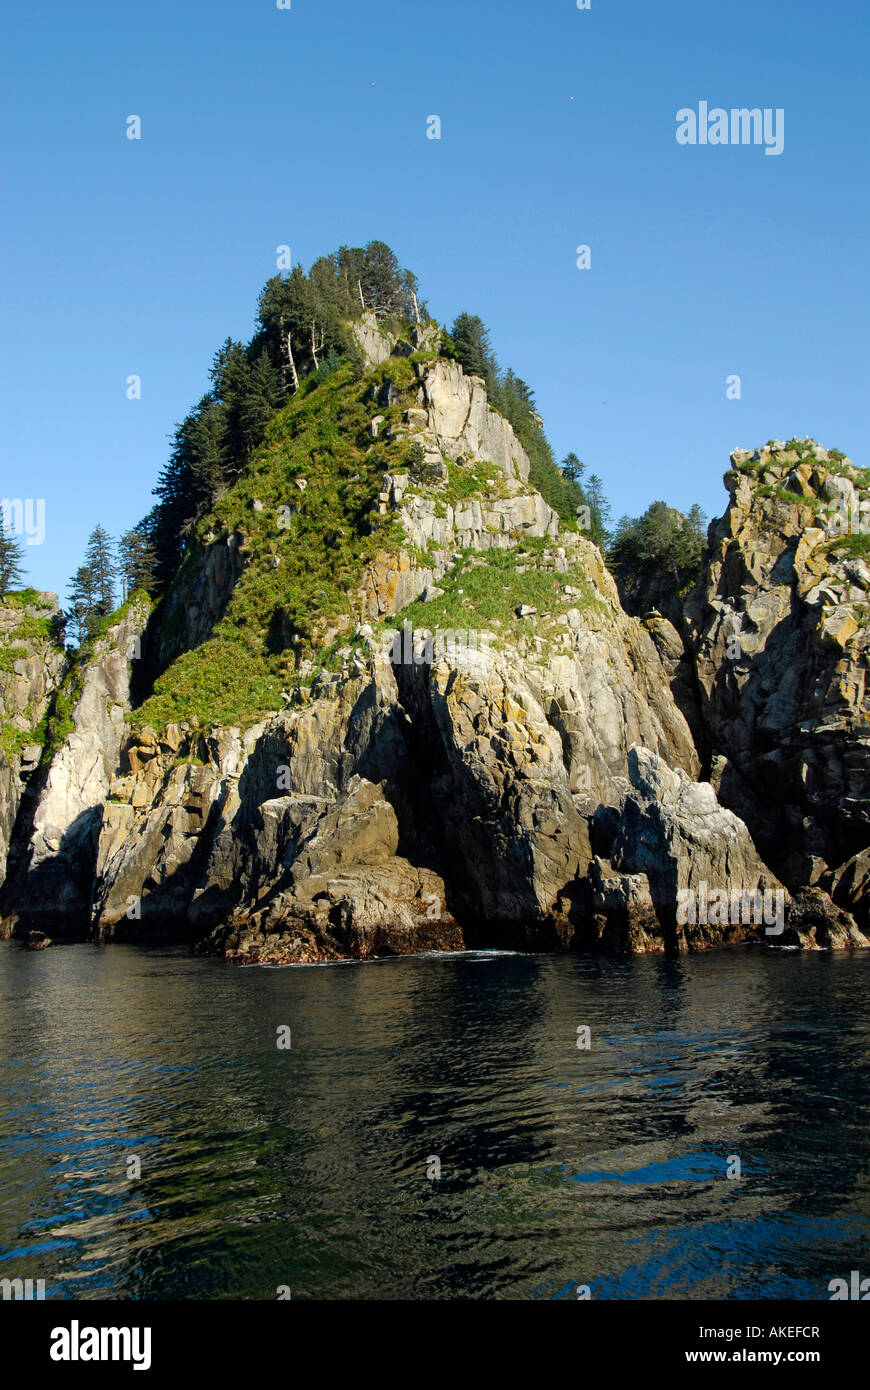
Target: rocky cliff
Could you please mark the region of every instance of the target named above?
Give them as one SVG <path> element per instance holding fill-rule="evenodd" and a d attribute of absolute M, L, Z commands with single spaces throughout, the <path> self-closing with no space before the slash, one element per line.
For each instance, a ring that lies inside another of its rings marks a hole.
<path fill-rule="evenodd" d="M 755 452 L 736 450 L 725 482 L 731 497 L 724 517 L 711 528 L 709 557 L 703 582 L 685 605 L 686 633 L 697 679 L 711 754 L 710 777 L 722 800 L 747 822 L 763 855 L 792 890 L 808 885 L 835 887 L 836 900 L 867 924 L 865 897 L 870 816 L 870 708 L 867 688 L 870 598 L 870 472 L 806 439 L 772 443 Z"/>
<path fill-rule="evenodd" d="M 141 651 L 139 644 L 147 615 L 147 602 L 134 602 L 89 645 L 87 660 L 71 670 L 57 695 L 54 712 L 58 723 L 63 718 L 56 750 L 35 769 L 28 805 L 14 826 L 9 864 L 10 872 L 3 896 L 6 929 L 49 930 L 51 935 L 80 935 L 89 923 L 95 852 L 112 775 L 118 764 L 130 703 L 130 672 Z"/>
<path fill-rule="evenodd" d="M 785 449 L 735 456 L 728 513 L 713 529 L 706 577 L 675 625 L 660 615 L 628 616 L 597 548 L 530 485 L 530 459 L 507 420 L 490 407 L 483 382 L 439 354 L 436 326 L 387 337 L 369 320 L 358 331 L 366 368 L 339 370 L 289 401 L 243 475 L 194 534 L 177 580 L 144 627 L 148 678 L 131 686 L 130 650 L 147 619 L 136 603 L 106 632 L 81 669 L 69 729 L 15 833 L 19 846 L 3 903 L 7 929 L 59 928 L 104 939 L 170 936 L 241 961 L 303 961 L 478 944 L 603 951 L 687 950 L 754 937 L 779 945 L 868 945 L 848 909 L 860 910 L 865 880 L 863 559 L 819 526 L 819 508 L 833 496 L 862 504 L 862 476 L 845 461 Z"/>
<path fill-rule="evenodd" d="M 21 595 L 7 598 L 0 606 L 0 887 L 4 882 L 11 837 L 26 786 L 40 765 L 45 737 L 45 722 L 50 699 L 65 672 L 66 660 L 60 641 L 60 615 L 56 596 L 29 590 Z"/>

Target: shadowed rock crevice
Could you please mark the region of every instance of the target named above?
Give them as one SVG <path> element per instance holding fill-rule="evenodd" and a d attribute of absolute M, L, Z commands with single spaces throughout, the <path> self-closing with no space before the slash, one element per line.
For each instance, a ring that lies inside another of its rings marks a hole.
<path fill-rule="evenodd" d="M 252 531 L 198 538 L 142 639 L 148 609 L 122 611 L 82 661 L 65 696 L 70 726 L 45 758 L 0 771 L 0 829 L 12 843 L 3 898 L 6 930 L 184 941 L 242 963 L 290 963 L 479 946 L 620 953 L 689 951 L 753 940 L 812 949 L 866 945 L 870 875 L 870 732 L 866 687 L 870 570 L 853 546 L 841 555 L 818 520 L 821 501 L 840 494 L 870 507 L 870 489 L 849 463 L 784 447 L 736 457 L 727 515 L 711 528 L 705 574 L 682 612 L 625 613 L 597 546 L 561 519 L 529 482 L 530 460 L 506 419 L 489 408 L 484 382 L 434 354 L 400 353 L 368 322 L 364 348 L 390 370 L 311 391 L 276 424 L 273 455 L 260 457 L 255 486 L 281 499 L 294 479 L 294 517 L 327 518 L 302 555 L 292 531 L 272 536 L 245 474 L 222 500 L 223 517 L 247 516 Z M 335 425 L 325 460 L 286 454 L 304 426 L 315 445 L 319 402 L 348 422 L 348 439 Z M 782 906 L 774 942 L 762 923 L 730 909 L 767 896 Z M 20 676 L 46 701 L 52 683 L 30 668 Z M 408 623 L 411 653 L 398 656 L 392 623 Z M 435 648 L 433 638 L 460 626 L 464 638 Z M 341 546 L 348 521 L 371 534 Z M 210 683 L 204 712 L 192 672 Z M 729 913 L 708 915 L 711 896 Z M 304 626 L 306 656 L 293 644 Z"/>
<path fill-rule="evenodd" d="M 861 555 L 870 508 L 867 474 L 842 457 L 811 442 L 793 440 L 754 451 L 735 451 L 725 482 L 732 497 L 724 517 L 710 527 L 707 573 L 684 607 L 712 752 L 711 777 L 723 800 L 749 824 L 762 852 L 791 890 L 827 882 L 825 877 L 866 848 L 870 834 L 870 732 L 866 693 L 870 568 Z"/>
<path fill-rule="evenodd" d="M 62 692 L 69 703 L 70 732 L 41 771 L 15 830 L 14 879 L 8 878 L 3 891 L 4 931 L 47 929 L 66 935 L 81 935 L 89 922 L 98 843 L 113 774 L 118 767 L 126 731 L 131 672 L 148 612 L 147 600 L 132 602 L 88 648 L 86 660 L 67 674 Z"/>

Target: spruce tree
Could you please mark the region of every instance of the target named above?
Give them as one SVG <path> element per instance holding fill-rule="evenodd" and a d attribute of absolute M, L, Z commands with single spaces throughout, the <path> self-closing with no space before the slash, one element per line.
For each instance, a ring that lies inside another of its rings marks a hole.
<path fill-rule="evenodd" d="M 243 345 L 227 339 L 217 359 L 213 373 L 215 397 L 226 407 L 226 428 L 223 441 L 223 466 L 226 476 L 232 476 L 241 470 L 247 458 L 246 436 L 242 423 L 243 406 L 251 388 L 251 367 Z"/>
<path fill-rule="evenodd" d="M 155 577 L 161 588 L 170 582 L 180 561 L 187 536 L 196 519 L 197 507 L 197 489 L 192 466 L 193 451 L 192 438 L 195 422 L 193 415 L 189 415 L 175 429 L 170 457 L 158 476 L 158 480 L 151 492 L 159 499 L 151 514 L 151 533 L 155 551 Z"/>
<path fill-rule="evenodd" d="M 251 365 L 247 385 L 247 392 L 241 400 L 239 408 L 238 426 L 245 458 L 249 456 L 253 449 L 262 441 L 267 425 L 282 401 L 282 395 L 280 378 L 266 351 L 262 350 Z"/>
<path fill-rule="evenodd" d="M 226 441 L 228 425 L 228 407 L 210 394 L 206 394 L 185 422 L 184 435 L 185 456 L 188 465 L 190 486 L 189 510 L 195 515 L 199 515 L 219 499 L 226 487 L 229 476 L 226 457 Z"/>
<path fill-rule="evenodd" d="M 585 464 L 583 464 L 575 452 L 570 451 L 562 461 L 561 467 L 567 478 L 571 481 L 582 486 L 582 478 L 585 471 Z"/>
<path fill-rule="evenodd" d="M 21 540 L 3 530 L 0 530 L 0 599 L 4 599 L 11 589 L 19 587 L 22 583 L 23 575 L 24 554 Z"/>
<path fill-rule="evenodd" d="M 602 480 L 597 474 L 591 474 L 584 490 L 587 498 L 591 516 L 590 537 L 597 545 L 603 548 L 608 544 L 611 519 L 611 509 L 606 497 Z"/>
<path fill-rule="evenodd" d="M 376 240 L 369 243 L 364 250 L 365 279 L 368 306 L 380 320 L 401 316 L 403 309 L 403 290 L 401 272 L 397 258 L 389 246 L 384 242 Z"/>
<path fill-rule="evenodd" d="M 90 572 L 93 579 L 95 599 L 95 611 L 98 616 L 106 616 L 114 611 L 118 569 L 113 539 L 99 523 L 89 536 L 84 559 L 84 565 Z"/>
<path fill-rule="evenodd" d="M 119 567 L 125 600 L 132 591 L 142 589 L 149 593 L 153 586 L 156 556 L 152 540 L 146 522 L 139 522 L 137 526 L 123 533 L 119 541 Z"/>
<path fill-rule="evenodd" d="M 97 587 L 95 577 L 90 567 L 85 563 L 78 567 L 70 582 L 69 595 L 69 606 L 64 615 L 68 625 L 80 645 L 90 634 L 96 621 L 97 595 Z"/>
<path fill-rule="evenodd" d="M 480 317 L 462 311 L 455 320 L 449 332 L 459 361 L 465 373 L 482 377 L 489 388 L 494 384 L 497 372 L 497 363 L 489 341 L 488 330 Z"/>
<path fill-rule="evenodd" d="M 638 518 L 622 517 L 614 533 L 607 556 L 617 573 L 625 575 L 644 569 L 653 569 L 666 572 L 676 585 L 681 586 L 693 580 L 700 571 L 705 543 L 705 516 L 697 504 L 693 505 L 688 516 L 662 501 L 656 501 Z"/>

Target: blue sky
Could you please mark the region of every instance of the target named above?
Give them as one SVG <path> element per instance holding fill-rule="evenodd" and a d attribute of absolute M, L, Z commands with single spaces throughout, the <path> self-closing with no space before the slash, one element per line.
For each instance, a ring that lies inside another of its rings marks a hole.
<path fill-rule="evenodd" d="M 483 316 L 500 359 L 532 384 L 557 456 L 572 449 L 604 479 L 615 515 L 639 512 L 655 498 L 720 514 L 726 499 L 720 480 L 731 448 L 807 433 L 870 465 L 870 355 L 868 351 L 868 7 L 849 0 L 722 0 L 594 0 L 585 12 L 572 0 L 293 0 L 289 11 L 269 0 L 87 0 L 78 6 L 21 4 L 7 11 L 3 49 L 3 430 L 2 496 L 46 498 L 46 540 L 26 550 L 30 582 L 62 593 L 97 520 L 117 535 L 147 511 L 173 427 L 203 392 L 212 355 L 225 336 L 250 337 L 258 293 L 285 242 L 304 264 L 344 243 L 384 239 L 419 276 L 432 313 L 447 323 L 463 308 Z M 784 109 L 783 154 L 768 157 L 761 146 L 678 146 L 677 110 L 709 105 Z M 442 120 L 442 140 L 426 139 L 426 119 L 436 113 Z M 726 377 L 741 376 L 742 399 L 726 400 Z M 142 378 L 142 400 L 126 400 L 126 378 Z M 125 138 L 130 114 L 142 118 L 142 140 Z M 576 269 L 577 245 L 591 246 L 591 269 Z"/>

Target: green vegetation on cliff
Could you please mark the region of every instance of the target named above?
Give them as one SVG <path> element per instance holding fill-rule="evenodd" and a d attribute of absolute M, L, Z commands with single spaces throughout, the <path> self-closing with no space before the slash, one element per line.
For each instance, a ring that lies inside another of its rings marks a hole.
<path fill-rule="evenodd" d="M 497 640 L 514 641 L 521 637 L 543 635 L 543 624 L 548 625 L 548 636 L 553 637 L 552 624 L 571 609 L 582 611 L 597 603 L 604 607 L 580 565 L 574 566 L 566 572 L 556 572 L 550 555 L 550 564 L 542 563 L 547 544 L 541 539 L 530 539 L 511 549 L 494 548 L 483 552 L 466 551 L 454 567 L 438 584 L 445 592 L 430 601 L 419 600 L 409 605 L 392 620 L 396 628 L 408 623 L 415 628 L 452 632 L 491 631 Z M 537 610 L 542 622 L 530 628 L 528 619 L 518 616 L 517 610 L 524 606 Z"/>
<path fill-rule="evenodd" d="M 13 588 L 22 582 L 24 570 L 24 552 L 21 540 L 6 531 L 6 516 L 0 513 L 0 600 L 4 600 Z"/>
<path fill-rule="evenodd" d="M 361 354 L 352 330 L 353 321 L 367 314 L 383 325 L 407 322 L 426 309 L 418 300 L 415 275 L 401 268 L 393 251 L 383 242 L 373 241 L 363 248 L 345 247 L 314 262 L 307 276 L 298 264 L 288 274 L 271 277 L 260 295 L 257 330 L 247 346 L 228 337 L 212 361 L 210 389 L 176 428 L 172 452 L 154 490 L 158 503 L 136 529 L 153 561 L 153 584 L 159 591 L 171 583 L 196 524 L 234 484 L 263 441 L 271 418 L 313 377 L 315 384 L 346 358 L 358 363 Z"/>
<path fill-rule="evenodd" d="M 3 612 L 2 635 L 0 639 L 0 696 L 5 715 L 0 715 L 0 750 L 7 758 L 19 754 L 28 744 L 44 745 L 47 735 L 47 715 L 34 724 L 37 711 L 30 706 L 13 716 L 11 711 L 16 707 L 6 699 L 4 687 L 15 679 L 15 663 L 35 659 L 43 663 L 51 651 L 60 659 L 63 639 L 63 620 L 54 607 L 53 596 L 49 598 L 30 587 L 19 591 L 6 593 L 2 601 Z M 22 719 L 28 727 L 20 727 Z"/>
<path fill-rule="evenodd" d="M 173 633 L 181 651 L 156 678 L 151 694 L 133 714 L 134 726 L 162 728 L 168 723 L 249 726 L 285 704 L 293 688 L 350 656 L 361 611 L 360 588 L 367 566 L 380 555 L 405 551 L 417 563 L 422 561 L 398 520 L 375 507 L 384 473 L 418 470 L 420 445 L 387 440 L 416 402 L 418 363 L 435 358 L 430 350 L 395 356 L 367 371 L 345 360 L 334 371 L 313 373 L 274 418 L 241 474 L 193 528 L 185 559 L 157 614 L 164 636 Z M 441 580 L 445 597 L 423 609 L 416 605 L 405 614 L 444 626 L 494 626 L 507 635 L 518 628 L 514 609 L 523 603 L 557 614 L 592 599 L 588 580 L 537 567 L 543 542 L 528 541 L 516 549 L 471 555 Z M 185 651 L 185 625 L 207 547 L 229 541 L 236 545 L 243 569 L 209 635 L 197 645 Z M 416 482 L 413 490 L 435 499 L 437 509 L 473 497 L 502 496 L 506 478 L 494 464 L 473 460 L 464 464 L 448 463 L 446 480 L 432 487 Z M 377 439 L 372 436 L 373 413 L 383 416 Z M 563 595 L 565 583 L 581 592 L 580 599 Z"/>
<path fill-rule="evenodd" d="M 608 563 L 617 581 L 622 601 L 628 612 L 640 614 L 654 607 L 666 615 L 699 578 L 702 570 L 706 536 L 706 518 L 696 503 L 686 515 L 662 501 L 656 501 L 638 518 L 623 516 L 618 523 L 607 554 Z"/>
<path fill-rule="evenodd" d="M 530 458 L 530 482 L 556 512 L 567 529 L 578 530 L 578 512 L 585 508 L 583 531 L 597 544 L 602 545 L 607 541 L 610 511 L 600 478 L 593 474 L 584 487 L 581 480 L 585 467 L 572 452 L 559 467 L 545 434 L 531 387 L 511 369 L 501 370 L 490 342 L 489 331 L 480 316 L 462 312 L 454 321 L 445 345 L 449 355 L 458 360 L 465 373 L 481 377 L 485 384 L 490 405 L 509 421 Z"/>
<path fill-rule="evenodd" d="M 299 660 L 317 651 L 322 666 L 339 637 L 349 641 L 358 613 L 357 591 L 366 565 L 381 551 L 408 543 L 399 523 L 372 510 L 384 471 L 400 461 L 371 437 L 372 393 L 378 394 L 387 376 L 399 390 L 415 381 L 413 359 L 393 359 L 365 374 L 348 364 L 296 394 L 270 424 L 263 442 L 240 477 L 196 527 L 196 541 L 163 605 L 166 611 L 181 602 L 207 537 L 240 536 L 245 568 L 208 640 L 181 655 L 159 676 L 149 699 L 135 713 L 135 723 L 162 727 L 168 722 L 247 725 L 283 705 L 282 686 L 297 681 Z M 395 423 L 409 403 L 404 399 L 379 411 Z"/>
<path fill-rule="evenodd" d="M 113 627 L 120 623 L 135 607 L 145 616 L 151 605 L 150 596 L 143 590 L 136 590 L 113 612 L 94 618 L 87 636 L 77 649 L 68 653 L 66 670 L 61 682 L 53 694 L 42 726 L 43 760 L 50 759 L 60 748 L 74 730 L 73 711 L 82 693 L 87 666 L 99 652 L 100 645 Z"/>
<path fill-rule="evenodd" d="M 286 704 L 292 688 L 349 656 L 362 610 L 360 588 L 370 562 L 403 551 L 418 565 L 427 563 L 396 519 L 377 504 L 384 472 L 411 474 L 415 492 L 432 500 L 436 518 L 458 501 L 509 495 L 503 472 L 483 459 L 447 460 L 447 476 L 425 477 L 420 444 L 391 439 L 418 397 L 417 365 L 438 355 L 433 347 L 412 353 L 413 326 L 433 328 L 419 299 L 416 280 L 383 242 L 348 248 L 269 280 L 260 296 L 257 329 L 247 345 L 227 339 L 212 361 L 210 389 L 176 429 L 171 455 L 157 482 L 155 509 L 124 537 L 125 575 L 160 596 L 152 627 L 158 635 L 151 688 L 133 716 L 134 725 L 249 725 Z M 609 513 L 599 478 L 583 481 L 584 465 L 571 453 L 562 468 L 555 463 L 530 387 L 510 370 L 500 371 L 480 319 L 460 314 L 450 336 L 440 333 L 440 351 L 485 380 L 491 406 L 509 421 L 531 460 L 530 486 L 540 491 L 570 531 L 581 525 L 591 538 L 603 542 Z M 512 610 L 521 603 L 560 607 L 554 575 L 524 569 L 492 553 L 468 568 L 480 620 L 512 625 Z M 366 371 L 363 347 L 378 328 L 400 336 L 402 347 L 379 367 Z M 226 565 L 214 548 L 226 545 L 231 553 Z M 373 436 L 371 418 L 383 417 Z"/>

